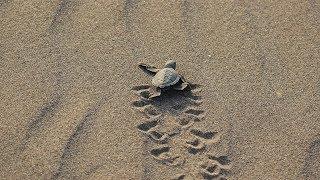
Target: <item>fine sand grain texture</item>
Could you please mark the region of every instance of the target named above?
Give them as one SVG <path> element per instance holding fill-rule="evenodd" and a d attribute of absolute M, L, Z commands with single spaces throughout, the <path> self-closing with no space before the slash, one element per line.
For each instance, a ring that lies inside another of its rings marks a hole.
<path fill-rule="evenodd" d="M 264 1 L 226 0 L 104 0 L 87 1 L 83 0 L 57 0 L 47 1 L 25 0 L 0 0 L 0 179 L 104 179 L 109 180 L 143 179 L 166 179 L 305 180 L 320 180 L 320 2 L 315 0 Z M 148 99 L 152 78 L 138 68 L 139 62 L 161 67 L 170 59 L 177 60 L 177 70 L 192 84 L 187 91 L 170 91 L 158 98 Z"/>

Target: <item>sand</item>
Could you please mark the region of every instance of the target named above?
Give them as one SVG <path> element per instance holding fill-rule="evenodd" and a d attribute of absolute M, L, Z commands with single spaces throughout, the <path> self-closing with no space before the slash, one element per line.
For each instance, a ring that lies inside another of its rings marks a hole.
<path fill-rule="evenodd" d="M 242 1 L 204 0 L 200 1 L 118 0 L 77 1 L 69 0 L 39 1 L 5 0 L 0 2 L 0 119 L 0 179 L 193 179 L 252 179 L 285 180 L 310 179 L 315 180 L 320 178 L 320 71 L 319 67 L 320 53 L 319 31 L 320 5 L 317 0 L 267 1 Z M 173 92 L 151 101 L 145 99 L 152 79 L 138 68 L 138 63 L 145 63 L 161 67 L 169 59 L 177 60 L 177 71 L 193 84 L 191 91 Z"/>

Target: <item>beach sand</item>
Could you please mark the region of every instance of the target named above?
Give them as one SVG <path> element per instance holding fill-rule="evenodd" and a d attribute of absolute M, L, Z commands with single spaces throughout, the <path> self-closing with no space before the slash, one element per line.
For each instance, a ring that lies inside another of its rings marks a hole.
<path fill-rule="evenodd" d="M 0 119 L 0 179 L 206 179 L 281 180 L 320 179 L 320 35 L 319 30 L 320 4 L 317 0 L 264 1 L 182 0 L 176 1 L 164 0 L 98 0 L 94 1 L 66 0 L 41 1 L 5 0 L 0 2 Z M 150 101 L 145 99 L 152 80 L 137 67 L 140 62 L 160 67 L 169 59 L 177 60 L 177 70 L 193 85 L 191 90 L 171 93 Z"/>

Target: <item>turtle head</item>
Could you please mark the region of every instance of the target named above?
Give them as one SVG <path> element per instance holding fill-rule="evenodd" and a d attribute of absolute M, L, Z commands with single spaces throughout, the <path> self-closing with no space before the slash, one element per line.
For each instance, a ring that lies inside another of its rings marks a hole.
<path fill-rule="evenodd" d="M 164 67 L 167 68 L 177 69 L 176 68 L 176 61 L 172 60 L 168 60 L 170 61 L 167 61 Z"/>

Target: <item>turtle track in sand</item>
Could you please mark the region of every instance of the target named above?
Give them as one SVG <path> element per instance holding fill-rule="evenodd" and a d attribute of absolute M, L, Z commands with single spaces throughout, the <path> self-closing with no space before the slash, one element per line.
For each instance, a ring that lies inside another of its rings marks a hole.
<path fill-rule="evenodd" d="M 151 86 L 147 85 L 135 86 L 131 90 L 139 97 L 131 103 L 133 107 L 144 116 L 145 120 L 136 126 L 137 130 L 146 136 L 150 145 L 147 149 L 149 155 L 155 160 L 161 164 L 168 166 L 180 167 L 182 173 L 176 175 L 171 179 L 226 179 L 230 169 L 230 162 L 227 156 L 216 156 L 209 153 L 209 150 L 220 140 L 220 134 L 214 131 L 203 129 L 194 128 L 195 123 L 201 123 L 205 118 L 205 111 L 199 108 L 202 102 L 202 97 L 198 95 L 201 91 L 200 86 L 192 84 L 188 90 L 180 91 L 170 90 L 159 97 L 149 99 Z M 197 160 L 198 164 L 195 168 L 193 163 L 189 162 Z"/>

